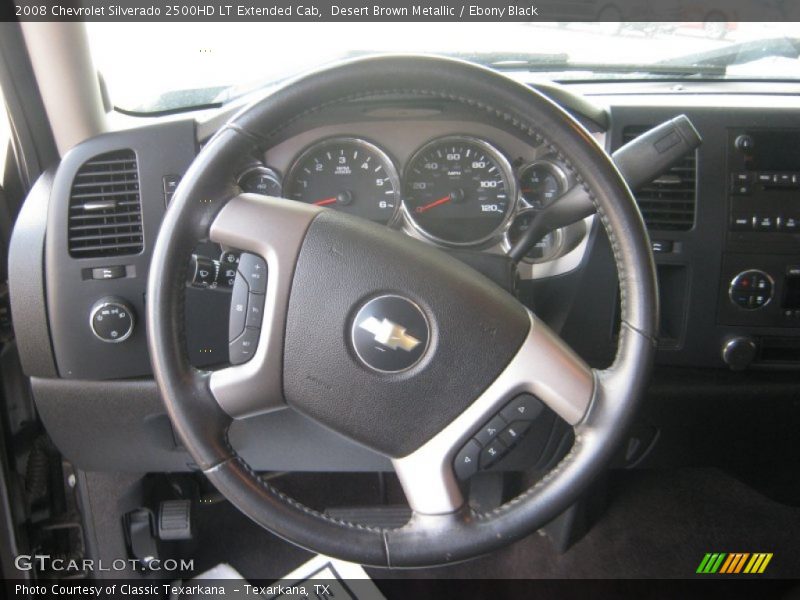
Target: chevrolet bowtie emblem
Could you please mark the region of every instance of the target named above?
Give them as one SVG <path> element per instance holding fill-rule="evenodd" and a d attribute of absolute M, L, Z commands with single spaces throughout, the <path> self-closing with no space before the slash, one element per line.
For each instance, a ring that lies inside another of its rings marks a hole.
<path fill-rule="evenodd" d="M 381 321 L 374 317 L 370 317 L 359 323 L 359 327 L 373 334 L 376 342 L 392 350 L 400 348 L 407 352 L 411 351 L 419 345 L 421 341 L 406 332 L 406 328 L 392 322 L 385 318 Z"/>

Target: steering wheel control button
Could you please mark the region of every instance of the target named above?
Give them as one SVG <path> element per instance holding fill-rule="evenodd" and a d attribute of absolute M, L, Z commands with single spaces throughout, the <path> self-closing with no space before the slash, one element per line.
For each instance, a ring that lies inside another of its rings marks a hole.
<path fill-rule="evenodd" d="M 257 294 L 250 293 L 247 302 L 247 310 L 245 326 L 249 328 L 260 328 L 262 323 L 264 302 L 266 296 Z"/>
<path fill-rule="evenodd" d="M 247 253 L 243 253 L 240 257 L 238 269 L 247 282 L 251 293 L 258 294 L 265 294 L 267 282 L 267 266 L 265 261 L 261 258 L 255 255 Z"/>
<path fill-rule="evenodd" d="M 246 317 L 248 316 L 248 303 L 249 289 L 244 277 L 240 276 L 235 278 L 231 299 L 229 318 L 229 341 L 233 341 L 243 333 L 245 326 Z"/>
<path fill-rule="evenodd" d="M 530 427 L 532 421 L 516 421 L 512 423 L 501 432 L 499 436 L 500 440 L 509 448 L 515 446 L 524 435 Z"/>
<path fill-rule="evenodd" d="M 372 299 L 362 306 L 353 319 L 351 331 L 351 343 L 357 357 L 369 368 L 379 372 L 394 373 L 408 370 L 417 364 L 423 357 L 428 347 L 430 335 L 430 327 L 427 319 L 421 308 L 409 299 L 395 295 L 383 295 Z"/>
<path fill-rule="evenodd" d="M 229 362 L 234 365 L 245 363 L 252 358 L 257 347 L 260 330 L 253 328 L 245 328 L 244 332 L 239 337 L 229 344 Z"/>
<path fill-rule="evenodd" d="M 508 449 L 499 439 L 495 439 L 482 448 L 480 455 L 480 468 L 485 469 L 491 466 L 502 458 L 507 453 Z"/>
<path fill-rule="evenodd" d="M 498 415 L 492 419 L 475 435 L 475 439 L 483 446 L 487 445 L 492 440 L 497 437 L 507 424 L 505 420 Z"/>
<path fill-rule="evenodd" d="M 454 461 L 454 469 L 457 479 L 464 480 L 475 474 L 478 470 L 481 450 L 481 446 L 474 440 L 469 440 L 457 454 Z"/>
<path fill-rule="evenodd" d="M 534 421 L 542 411 L 544 407 L 543 403 L 535 397 L 529 394 L 523 394 L 513 399 L 504 407 L 500 413 L 507 422 L 511 422 L 523 420 L 528 421 Z"/>
<path fill-rule="evenodd" d="M 91 312 L 90 323 L 93 334 L 100 340 L 107 343 L 117 343 L 122 342 L 130 337 L 134 331 L 135 320 L 132 309 L 128 303 L 123 300 L 110 298 L 99 300 L 93 307 Z"/>
<path fill-rule="evenodd" d="M 756 310 L 762 308 L 768 304 L 772 298 L 774 290 L 774 283 L 772 278 L 767 273 L 755 269 L 751 269 L 740 273 L 734 277 L 731 281 L 729 289 L 729 297 L 732 303 L 744 310 Z"/>

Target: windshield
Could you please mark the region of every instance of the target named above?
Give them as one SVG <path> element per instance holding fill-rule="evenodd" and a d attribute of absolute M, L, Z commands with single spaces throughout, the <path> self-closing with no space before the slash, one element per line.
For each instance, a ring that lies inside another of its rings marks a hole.
<path fill-rule="evenodd" d="M 464 58 L 527 77 L 562 81 L 659 78 L 712 78 L 780 80 L 800 79 L 800 23 L 725 23 L 721 22 L 641 23 L 326 23 L 209 23 L 175 24 L 87 23 L 94 61 L 105 81 L 113 104 L 120 110 L 147 113 L 218 105 L 316 66 L 358 55 L 383 52 L 432 53 Z"/>

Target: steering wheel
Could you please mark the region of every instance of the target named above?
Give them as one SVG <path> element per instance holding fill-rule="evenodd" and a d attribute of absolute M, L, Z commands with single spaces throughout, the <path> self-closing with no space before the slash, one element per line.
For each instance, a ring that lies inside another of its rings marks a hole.
<path fill-rule="evenodd" d="M 657 311 L 655 269 L 643 221 L 630 192 L 611 160 L 585 129 L 557 105 L 535 91 L 493 71 L 460 61 L 431 57 L 380 57 L 353 60 L 297 79 L 233 117 L 203 148 L 182 180 L 167 211 L 154 248 L 148 283 L 147 333 L 155 377 L 175 430 L 197 465 L 222 494 L 251 519 L 282 538 L 316 552 L 367 565 L 397 567 L 432 566 L 482 555 L 526 536 L 564 511 L 607 463 L 631 419 L 652 362 Z M 510 295 L 461 262 L 424 243 L 369 222 L 316 206 L 240 192 L 235 178 L 249 156 L 275 145 L 280 138 L 328 108 L 359 100 L 377 101 L 402 98 L 455 104 L 556 153 L 591 196 L 611 244 L 620 283 L 621 319 L 617 354 L 611 368 L 593 370 L 541 321 Z M 390 458 L 413 512 L 407 525 L 385 530 L 335 519 L 304 506 L 261 479 L 229 444 L 226 432 L 232 420 L 289 406 L 331 429 Z M 267 270 L 263 320 L 251 360 L 212 372 L 193 368 L 188 362 L 183 319 L 186 264 L 197 241 L 205 238 L 244 251 Z M 489 513 L 479 514 L 467 507 L 453 461 L 479 429 L 511 403 L 529 401 L 532 394 L 574 428 L 574 445 L 557 466 L 528 490 Z M 364 351 L 380 340 L 396 359 L 385 363 Z"/>

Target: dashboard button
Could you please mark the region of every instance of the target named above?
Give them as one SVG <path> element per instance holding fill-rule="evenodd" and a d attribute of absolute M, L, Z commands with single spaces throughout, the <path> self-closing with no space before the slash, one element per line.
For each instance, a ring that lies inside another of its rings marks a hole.
<path fill-rule="evenodd" d="M 261 258 L 255 255 L 247 253 L 243 253 L 240 258 L 238 270 L 246 280 L 249 286 L 251 293 L 260 294 L 265 294 L 266 290 L 267 274 L 267 267 L 265 261 Z"/>
<path fill-rule="evenodd" d="M 756 216 L 754 221 L 755 225 L 755 229 L 759 231 L 774 231 L 777 227 L 776 223 L 777 219 L 772 216 Z"/>
<path fill-rule="evenodd" d="M 671 240 L 651 240 L 651 246 L 653 253 L 658 254 L 671 253 L 674 248 L 674 242 Z"/>
<path fill-rule="evenodd" d="M 105 298 L 96 303 L 91 312 L 90 323 L 93 334 L 100 340 L 109 343 L 119 343 L 129 338 L 133 332 L 135 321 L 132 308 L 127 302 L 113 298 Z"/>
<path fill-rule="evenodd" d="M 732 193 L 736 195 L 750 195 L 752 191 L 750 184 L 746 184 L 736 183 L 732 188 Z"/>
<path fill-rule="evenodd" d="M 732 174 L 732 181 L 734 184 L 751 183 L 753 179 L 753 173 L 746 171 L 744 172 L 737 172 Z"/>
<path fill-rule="evenodd" d="M 126 273 L 126 269 L 124 265 L 119 265 L 115 266 L 94 268 L 92 270 L 92 279 L 99 280 L 115 279 L 125 277 Z"/>
<path fill-rule="evenodd" d="M 772 173 L 762 172 L 763 173 L 758 173 L 756 179 L 758 183 L 769 184 L 773 183 L 774 178 Z"/>
<path fill-rule="evenodd" d="M 229 344 L 229 360 L 231 364 L 235 365 L 244 363 L 251 359 L 254 354 L 257 347 L 260 330 L 252 328 L 245 328 L 244 332 L 237 338 Z"/>
<path fill-rule="evenodd" d="M 746 310 L 756 310 L 762 308 L 768 304 L 773 296 L 774 288 L 774 284 L 772 278 L 765 272 L 755 269 L 752 269 L 742 272 L 737 275 L 731 280 L 729 292 L 729 298 L 734 305 Z"/>
<path fill-rule="evenodd" d="M 505 428 L 507 424 L 505 420 L 498 415 L 492 419 L 475 435 L 475 439 L 483 446 L 487 445 L 492 440 Z"/>
<path fill-rule="evenodd" d="M 735 231 L 749 231 L 753 229 L 753 217 L 744 215 L 738 215 L 732 217 L 731 225 L 731 229 Z"/>
<path fill-rule="evenodd" d="M 791 216 L 786 216 L 779 219 L 779 230 L 785 232 L 796 232 L 800 229 L 799 225 L 799 221 L 797 217 Z"/>
<path fill-rule="evenodd" d="M 734 144 L 735 148 L 741 152 L 746 153 L 751 152 L 754 148 L 755 143 L 753 137 L 748 134 L 739 134 L 735 139 Z"/>
<path fill-rule="evenodd" d="M 537 398 L 529 394 L 522 394 L 511 401 L 502 409 L 501 414 L 507 422 L 513 422 L 519 420 L 524 420 L 533 421 L 542 411 L 544 406 Z"/>
<path fill-rule="evenodd" d="M 248 284 L 242 276 L 235 278 L 231 299 L 229 318 L 229 341 L 231 342 L 240 336 L 243 332 L 245 328 L 246 319 L 248 312 Z"/>

